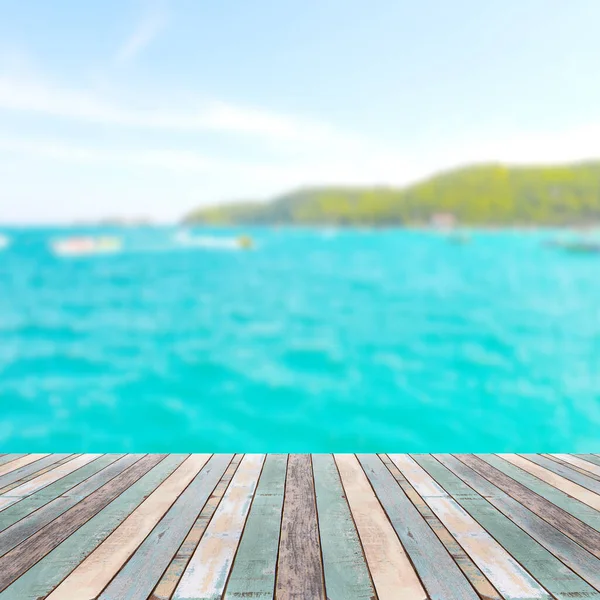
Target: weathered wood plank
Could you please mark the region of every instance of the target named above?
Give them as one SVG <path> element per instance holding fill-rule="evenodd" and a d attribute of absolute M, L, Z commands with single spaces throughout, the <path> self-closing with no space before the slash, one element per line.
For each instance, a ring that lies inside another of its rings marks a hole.
<path fill-rule="evenodd" d="M 515 454 L 504 454 L 500 457 L 540 479 L 597 510 L 600 510 L 600 496 L 592 491 L 582 486 L 531 460 Z"/>
<path fill-rule="evenodd" d="M 335 462 L 331 454 L 314 454 L 313 459 L 313 466 L 317 506 L 325 579 L 326 597 L 330 600 L 370 600 L 376 595 L 358 534 L 349 507 Z"/>
<path fill-rule="evenodd" d="M 541 496 L 505 474 L 477 456 L 460 454 L 456 456 L 464 463 L 546 521 L 564 533 L 585 548 L 595 556 L 600 558 L 600 532 L 594 529 L 560 508 L 549 500 Z"/>
<path fill-rule="evenodd" d="M 197 600 L 216 600 L 221 598 L 233 561 L 262 468 L 265 456 L 247 454 L 243 459 L 224 496 L 189 563 L 173 596 L 174 600 L 190 599 Z"/>
<path fill-rule="evenodd" d="M 582 459 L 595 465 L 596 465 L 600 466 L 600 456 L 593 454 L 578 454 L 577 456 Z"/>
<path fill-rule="evenodd" d="M 210 458 L 209 454 L 195 454 L 190 456 L 129 516 L 48 596 L 48 600 L 71 600 L 75 597 L 79 600 L 95 600 L 148 535 L 153 530 L 180 495 L 198 474 Z M 139 590 L 133 589 L 131 597 L 140 598 Z M 160 573 L 150 586 L 145 598 L 151 591 Z"/>
<path fill-rule="evenodd" d="M 21 499 L 15 504 L 7 508 L 0 512 L 0 532 L 61 495 L 66 493 L 72 488 L 119 459 L 122 455 L 113 454 L 111 455 L 107 454 L 85 466 L 27 497 Z"/>
<path fill-rule="evenodd" d="M 584 474 L 593 477 L 598 481 L 600 481 L 600 466 L 594 464 L 585 460 L 578 456 L 567 454 L 553 454 L 551 455 L 544 455 L 556 461 L 571 467 Z"/>
<path fill-rule="evenodd" d="M 373 455 L 359 455 L 360 462 L 375 492 L 414 566 L 427 592 L 432 600 L 461 600 L 478 599 L 478 595 L 438 538 L 429 527 L 423 518 L 398 485 L 389 471 L 378 457 Z"/>
<path fill-rule="evenodd" d="M 18 579 L 0 595 L 1 600 L 38 600 L 45 597 L 79 564 L 138 506 L 151 494 L 153 490 L 182 463 L 186 455 L 169 455 L 157 464 L 116 498 L 101 511 L 88 521 Z M 139 465 L 139 460 L 134 466 Z"/>
<path fill-rule="evenodd" d="M 14 504 L 23 498 L 34 493 L 91 462 L 101 456 L 101 454 L 84 454 L 72 459 L 67 462 L 53 468 L 47 472 L 19 485 L 6 494 L 0 495 L 0 511 Z"/>
<path fill-rule="evenodd" d="M 491 465 L 496 469 L 547 500 L 557 507 L 561 508 L 566 512 L 572 515 L 595 530 L 600 531 L 600 513 L 586 504 L 570 496 L 564 492 L 545 482 L 496 455 L 491 454 L 478 456 L 480 460 Z"/>
<path fill-rule="evenodd" d="M 95 491 L 142 457 L 144 455 L 128 455 L 111 464 L 104 470 L 97 473 L 80 483 L 64 495 L 58 496 L 38 509 L 30 511 L 21 518 L 21 512 L 13 513 L 13 509 L 27 509 L 27 506 L 22 506 L 29 498 L 23 500 L 19 503 L 10 507 L 0 514 L 0 525 L 11 524 L 0 533 L 0 556 L 3 556 L 33 534 L 65 512 L 85 497 Z"/>
<path fill-rule="evenodd" d="M 175 554 L 234 456 L 221 454 L 212 457 L 190 484 L 179 496 L 169 510 L 135 552 L 131 558 L 99 596 L 99 600 L 146 600 L 152 591 Z M 100 567 L 103 572 L 106 568 L 106 561 L 102 561 Z M 158 488 L 154 494 L 160 493 L 164 496 L 165 492 Z M 134 511 L 128 520 L 136 516 Z M 117 551 L 122 552 L 119 545 Z M 150 502 L 151 496 L 145 502 Z M 121 527 L 126 526 L 126 520 Z"/>
<path fill-rule="evenodd" d="M 379 600 L 389 600 L 402 599 L 419 600 L 428 598 L 424 588 L 385 512 L 375 494 L 358 460 L 354 455 L 336 453 L 335 458 L 344 490 L 362 545 L 370 574 Z"/>
<path fill-rule="evenodd" d="M 524 458 L 574 483 L 597 494 L 600 494 L 600 482 L 593 478 L 593 474 L 584 475 L 573 468 L 565 465 L 541 455 L 534 455 L 529 454 L 525 455 L 519 455 Z M 598 496 L 598 501 L 600 506 L 600 496 Z"/>
<path fill-rule="evenodd" d="M 63 457 L 56 461 L 51 461 L 41 468 L 33 469 L 17 479 L 15 479 L 8 484 L 0 488 L 0 495 L 9 496 L 12 490 L 36 478 L 41 476 L 81 455 L 79 454 L 65 454 Z"/>
<path fill-rule="evenodd" d="M 324 578 L 322 565 L 311 456 L 294 454 L 289 457 L 282 519 L 276 582 L 276 600 L 301 600 L 307 598 L 318 600 L 325 600 Z"/>
<path fill-rule="evenodd" d="M 433 457 L 414 455 L 414 459 L 444 491 L 495 539 L 514 560 L 534 578 L 555 598 L 566 600 L 574 598 L 600 598 L 600 594 L 545 548 L 499 511 L 489 502 Z"/>
<path fill-rule="evenodd" d="M 404 492 L 437 536 L 481 598 L 485 600 L 503 600 L 499 593 L 475 564 L 421 497 L 397 468 L 387 455 L 381 454 L 380 458 Z"/>
<path fill-rule="evenodd" d="M 198 517 L 196 521 L 152 593 L 149 600 L 170 600 L 188 563 L 214 514 L 242 459 L 244 454 L 236 454 Z"/>
<path fill-rule="evenodd" d="M 47 455 L 41 455 L 41 458 L 37 459 L 10 471 L 0 477 L 0 493 L 10 485 L 57 462 L 62 460 L 70 456 L 69 454 L 51 454 Z M 7 463 L 10 465 L 18 462 L 24 459 L 20 459 L 11 463 Z M 36 455 L 28 455 L 27 459 Z"/>
<path fill-rule="evenodd" d="M 22 467 L 26 466 L 35 462 L 49 455 L 47 454 L 26 454 L 24 455 L 16 455 L 18 458 L 8 461 L 0 466 L 0 486 L 2 485 L 1 481 L 2 481 L 1 477 Z"/>
<path fill-rule="evenodd" d="M 499 510 L 513 521 L 533 538 L 556 556 L 564 563 L 596 589 L 600 591 L 600 561 L 574 541 L 545 521 L 456 458 L 449 455 L 436 455 L 436 459 L 482 495 Z"/>
<path fill-rule="evenodd" d="M 0 591 L 3 590 L 27 570 L 66 539 L 83 524 L 109 504 L 115 498 L 165 457 L 165 455 L 154 455 L 145 457 L 127 469 L 94 493 L 77 504 L 27 539 L 21 544 L 0 558 Z"/>
<path fill-rule="evenodd" d="M 11 462 L 20 458 L 26 456 L 26 454 L 18 454 L 15 453 L 11 454 L 5 454 L 0 457 L 0 466 L 2 466 L 6 464 L 7 463 Z"/>
<path fill-rule="evenodd" d="M 287 454 L 274 454 L 267 456 L 254 498 L 250 510 L 224 595 L 225 600 L 233 600 L 241 598 L 250 598 L 258 600 L 266 600 L 274 598 L 275 578 L 287 466 Z"/>

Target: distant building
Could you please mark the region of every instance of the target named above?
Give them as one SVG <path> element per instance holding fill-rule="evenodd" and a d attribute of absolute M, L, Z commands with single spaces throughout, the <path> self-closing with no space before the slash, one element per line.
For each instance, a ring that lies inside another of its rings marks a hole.
<path fill-rule="evenodd" d="M 431 226 L 437 229 L 451 229 L 455 226 L 457 221 L 455 215 L 451 213 L 437 213 L 431 216 L 430 223 Z"/>

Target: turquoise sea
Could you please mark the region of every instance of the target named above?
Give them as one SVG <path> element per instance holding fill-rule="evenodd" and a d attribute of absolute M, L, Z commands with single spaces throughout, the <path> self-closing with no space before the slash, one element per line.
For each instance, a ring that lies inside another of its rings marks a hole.
<path fill-rule="evenodd" d="M 249 232 L 257 243 L 254 251 L 178 246 L 174 227 L 112 230 L 4 230 L 13 243 L 0 254 L 0 451 L 140 451 L 354 451 L 478 451 L 600 451 L 600 255 L 571 255 L 541 244 L 552 232 L 473 232 L 470 243 L 456 244 L 433 232 L 286 229 L 214 230 L 195 234 L 230 237 Z M 72 258 L 54 257 L 47 244 L 56 237 L 93 232 L 122 236 L 124 249 L 115 255 Z"/>

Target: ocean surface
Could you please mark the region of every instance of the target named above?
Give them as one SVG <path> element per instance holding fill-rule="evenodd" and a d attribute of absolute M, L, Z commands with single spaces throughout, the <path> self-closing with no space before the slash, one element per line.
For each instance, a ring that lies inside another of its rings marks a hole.
<path fill-rule="evenodd" d="M 433 232 L 287 229 L 205 230 L 194 235 L 231 238 L 243 233 L 252 235 L 257 248 L 245 251 L 178 244 L 174 227 L 112 230 L 2 229 L 12 242 L 0 255 L 0 452 L 70 451 L 133 452 L 221 451 L 402 452 L 600 451 L 600 255 L 573 255 L 543 244 L 554 232 L 473 232 L 469 243 L 459 244 Z M 78 234 L 107 233 L 123 237 L 123 250 L 110 256 L 56 257 L 48 245 L 55 238 Z"/>

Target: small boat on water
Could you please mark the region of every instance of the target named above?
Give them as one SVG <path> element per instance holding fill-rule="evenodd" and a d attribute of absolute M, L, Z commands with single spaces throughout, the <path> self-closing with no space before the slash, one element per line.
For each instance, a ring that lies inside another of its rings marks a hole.
<path fill-rule="evenodd" d="M 177 243 L 184 246 L 205 248 L 210 249 L 235 250 L 244 249 L 250 249 L 254 247 L 254 242 L 250 236 L 240 236 L 236 238 L 229 238 L 213 236 L 194 236 L 188 231 L 180 231 L 175 237 Z"/>
<path fill-rule="evenodd" d="M 52 243 L 52 248 L 55 254 L 61 256 L 78 256 L 117 253 L 122 249 L 122 240 L 117 237 L 112 237 L 105 236 L 101 237 L 74 237 L 61 239 L 57 240 Z"/>

